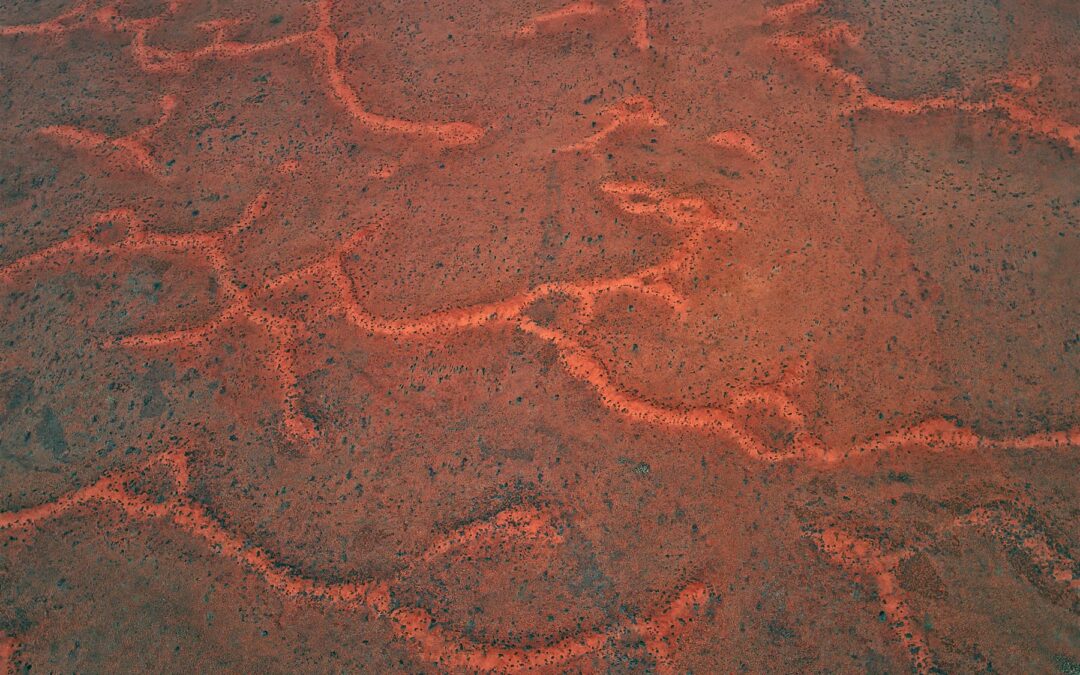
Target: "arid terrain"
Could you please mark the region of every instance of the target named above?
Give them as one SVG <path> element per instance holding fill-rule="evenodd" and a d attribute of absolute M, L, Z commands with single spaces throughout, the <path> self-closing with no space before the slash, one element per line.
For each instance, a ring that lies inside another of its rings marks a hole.
<path fill-rule="evenodd" d="M 0 14 L 0 672 L 733 673 L 1080 673 L 1080 4 L 1072 0 L 493 0 L 4 0 Z"/>

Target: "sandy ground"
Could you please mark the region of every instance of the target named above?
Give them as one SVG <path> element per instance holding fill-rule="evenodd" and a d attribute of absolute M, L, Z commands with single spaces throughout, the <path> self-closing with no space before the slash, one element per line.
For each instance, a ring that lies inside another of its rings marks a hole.
<path fill-rule="evenodd" d="M 0 672 L 591 672 L 1080 673 L 1080 4 L 1063 0 L 798 0 L 790 4 L 648 0 L 412 1 L 13 0 L 0 5 Z"/>

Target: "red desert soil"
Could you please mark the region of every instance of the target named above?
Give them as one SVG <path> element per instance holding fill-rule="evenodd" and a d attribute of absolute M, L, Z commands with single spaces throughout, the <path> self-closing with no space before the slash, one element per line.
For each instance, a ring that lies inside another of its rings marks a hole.
<path fill-rule="evenodd" d="M 1080 673 L 1080 5 L 1072 0 L 686 0 L 308 0 L 9 0 L 0 4 L 0 672 L 934 672 Z"/>

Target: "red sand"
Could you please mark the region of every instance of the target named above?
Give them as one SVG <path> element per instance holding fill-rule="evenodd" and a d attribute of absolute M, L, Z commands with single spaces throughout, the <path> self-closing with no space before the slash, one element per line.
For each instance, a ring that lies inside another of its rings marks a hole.
<path fill-rule="evenodd" d="M 91 0 L 7 2 L 0 6 L 3 129 L 0 159 L 0 334 L 0 665 L 9 672 L 36 672 L 1080 672 L 1080 333 L 1080 96 L 1080 5 L 1058 0 L 947 0 L 744 2 L 237 2 Z"/>

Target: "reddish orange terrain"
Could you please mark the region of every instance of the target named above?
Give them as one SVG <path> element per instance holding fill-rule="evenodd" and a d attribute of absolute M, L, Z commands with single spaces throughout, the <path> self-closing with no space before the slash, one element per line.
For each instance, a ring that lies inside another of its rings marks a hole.
<path fill-rule="evenodd" d="M 1080 673 L 1080 5 L 1074 0 L 562 0 L 4 0 L 0 14 L 0 672 L 735 673 Z"/>

